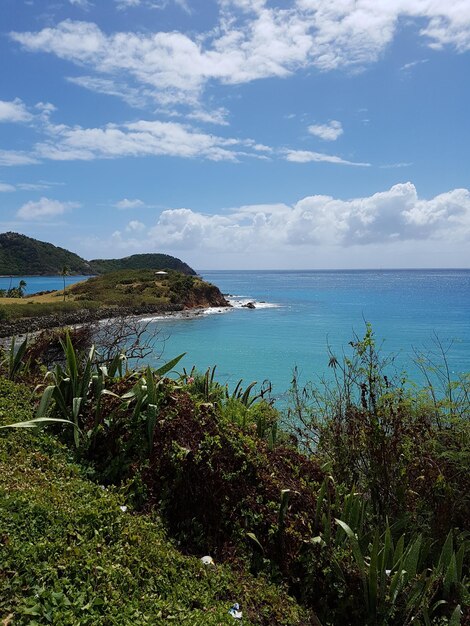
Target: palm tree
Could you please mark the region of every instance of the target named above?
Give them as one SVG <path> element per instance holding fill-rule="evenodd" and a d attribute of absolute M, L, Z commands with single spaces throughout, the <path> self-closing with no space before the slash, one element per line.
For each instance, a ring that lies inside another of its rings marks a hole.
<path fill-rule="evenodd" d="M 69 276 L 69 270 L 68 266 L 64 265 L 61 270 L 60 273 L 60 274 L 63 278 L 63 299 L 65 303 L 66 294 L 65 293 L 65 278 L 68 274 Z"/>
<path fill-rule="evenodd" d="M 19 283 L 18 289 L 20 294 L 20 297 L 23 297 L 23 292 L 27 285 L 27 284 L 22 278 Z"/>

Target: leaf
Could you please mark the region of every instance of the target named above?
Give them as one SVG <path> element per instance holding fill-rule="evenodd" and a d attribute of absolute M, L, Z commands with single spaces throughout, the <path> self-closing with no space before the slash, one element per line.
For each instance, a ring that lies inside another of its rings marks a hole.
<path fill-rule="evenodd" d="M 449 621 L 449 622 L 448 626 L 460 626 L 461 622 L 461 618 L 462 614 L 461 607 L 460 605 L 457 605 L 453 612 Z"/>
<path fill-rule="evenodd" d="M 69 420 L 62 419 L 58 418 L 42 417 L 37 417 L 27 421 L 14 423 L 0 426 L 0 429 L 11 428 L 33 428 L 38 427 L 42 424 L 47 423 L 64 423 L 76 427 L 74 423 Z"/>
<path fill-rule="evenodd" d="M 453 554 L 453 537 L 452 530 L 450 530 L 447 536 L 443 546 L 441 552 L 438 564 L 439 569 L 444 572 L 448 566 L 450 562 L 451 558 Z"/>
<path fill-rule="evenodd" d="M 186 354 L 187 353 L 183 353 L 178 356 L 164 365 L 159 368 L 155 370 L 155 374 L 161 377 L 162 377 L 173 369 L 177 364 Z"/>
<path fill-rule="evenodd" d="M 51 401 L 54 395 L 55 385 L 49 385 L 44 391 L 41 398 L 38 408 L 36 412 L 36 417 L 39 418 L 44 417 L 49 407 Z"/>
<path fill-rule="evenodd" d="M 407 573 L 410 579 L 415 578 L 418 566 L 421 547 L 422 541 L 422 535 L 420 534 L 415 540 L 412 544 L 410 548 L 405 557 L 404 561 L 403 566 Z"/>
<path fill-rule="evenodd" d="M 376 529 L 371 555 L 368 576 L 368 590 L 369 610 L 374 615 L 376 614 L 377 600 L 378 565 L 379 537 L 379 533 Z"/>
<path fill-rule="evenodd" d="M 248 538 L 250 538 L 259 548 L 261 552 L 264 552 L 264 548 L 263 547 L 254 533 L 248 532 L 246 534 Z"/>
<path fill-rule="evenodd" d="M 444 591 L 445 595 L 448 595 L 450 591 L 452 586 L 458 582 L 457 575 L 457 567 L 455 554 L 453 553 L 451 557 L 450 562 L 446 570 L 443 582 Z"/>
<path fill-rule="evenodd" d="M 283 528 L 288 507 L 291 490 L 289 489 L 282 489 L 281 492 L 281 497 L 278 515 L 278 527 L 280 531 Z"/>
<path fill-rule="evenodd" d="M 335 519 L 336 523 L 340 525 L 345 532 L 351 542 L 353 554 L 360 571 L 361 575 L 364 580 L 366 577 L 366 567 L 364 557 L 360 548 L 359 543 L 355 534 L 352 530 L 343 520 Z"/>

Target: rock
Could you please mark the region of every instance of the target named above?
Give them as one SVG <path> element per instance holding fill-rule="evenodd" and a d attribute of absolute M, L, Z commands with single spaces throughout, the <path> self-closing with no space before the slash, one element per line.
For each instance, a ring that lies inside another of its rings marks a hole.
<path fill-rule="evenodd" d="M 253 302 L 249 302 L 243 305 L 242 304 L 242 308 L 255 309 L 256 307 L 254 303 Z"/>

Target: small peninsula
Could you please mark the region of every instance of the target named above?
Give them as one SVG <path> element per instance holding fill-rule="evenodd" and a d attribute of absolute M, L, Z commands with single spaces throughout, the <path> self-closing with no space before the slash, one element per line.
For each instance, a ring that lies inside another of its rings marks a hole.
<path fill-rule="evenodd" d="M 87 280 L 54 292 L 31 295 L 24 298 L 2 298 L 0 305 L 0 338 L 64 325 L 79 324 L 107 318 L 124 316 L 168 313 L 212 307 L 229 307 L 230 305 L 218 288 L 196 276 L 185 274 L 172 270 L 139 269 L 141 270 L 120 270 L 93 277 Z"/>

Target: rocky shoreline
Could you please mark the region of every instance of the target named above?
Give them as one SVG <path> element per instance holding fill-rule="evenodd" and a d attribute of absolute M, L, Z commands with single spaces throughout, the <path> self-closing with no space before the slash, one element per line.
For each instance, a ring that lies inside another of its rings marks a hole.
<path fill-rule="evenodd" d="M 6 338 L 34 333 L 43 330 L 66 326 L 72 326 L 90 323 L 106 319 L 121 317 L 134 317 L 150 315 L 169 315 L 185 311 L 188 316 L 197 316 L 207 307 L 186 307 L 181 304 L 170 304 L 157 307 L 150 305 L 143 305 L 131 307 L 103 307 L 95 310 L 89 309 L 82 309 L 67 313 L 46 315 L 32 318 L 21 318 L 9 321 L 1 320 L 0 325 L 0 338 Z M 216 306 L 231 306 L 220 304 Z"/>

